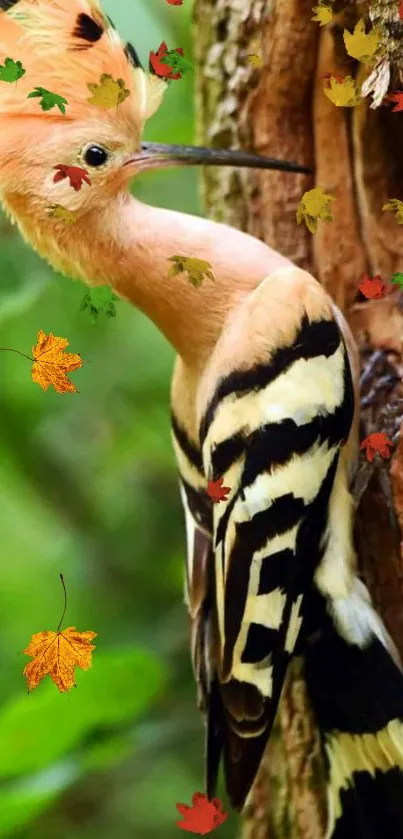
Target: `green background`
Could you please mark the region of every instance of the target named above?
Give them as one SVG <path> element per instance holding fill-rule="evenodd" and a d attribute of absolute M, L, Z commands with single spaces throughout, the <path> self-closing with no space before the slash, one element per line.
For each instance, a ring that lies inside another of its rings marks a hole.
<path fill-rule="evenodd" d="M 94 325 L 80 306 L 86 287 L 56 274 L 23 242 L 16 228 L 0 215 L 0 346 L 14 348 L 30 355 L 39 329 L 68 338 L 71 350 L 90 362 L 71 375 L 80 393 L 59 395 L 51 387 L 46 393 L 31 380 L 31 363 L 13 352 L 0 352 L 0 514 L 1 534 L 0 591 L 0 837 L 19 839 L 169 839 L 183 835 L 176 826 L 178 801 L 190 803 L 192 792 L 203 787 L 203 723 L 195 704 L 196 696 L 189 659 L 187 614 L 183 603 L 182 569 L 185 535 L 169 431 L 169 383 L 174 353 L 152 324 L 127 304 L 119 301 L 115 320 L 101 316 Z M 64 573 L 69 603 L 63 625 L 98 632 L 91 671 L 76 671 L 77 689 L 63 696 L 48 677 L 29 695 L 21 672 L 29 659 L 21 653 L 33 633 L 57 628 L 64 604 L 59 572 Z M 132 40 L 146 68 L 149 54 L 165 39 L 170 49 L 180 45 L 191 58 L 191 1 L 178 8 L 160 0 L 104 0 L 104 7 L 126 39 Z M 170 85 L 162 107 L 147 126 L 146 140 L 193 143 L 193 73 Z M 144 175 L 132 185 L 136 195 L 145 202 L 197 214 L 201 212 L 194 169 Z M 216 834 L 226 839 L 236 833 L 232 815 Z"/>

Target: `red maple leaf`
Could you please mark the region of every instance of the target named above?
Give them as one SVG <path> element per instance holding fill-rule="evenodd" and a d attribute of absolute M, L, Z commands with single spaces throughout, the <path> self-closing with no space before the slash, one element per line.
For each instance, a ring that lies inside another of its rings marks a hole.
<path fill-rule="evenodd" d="M 358 287 L 365 297 L 369 299 L 378 299 L 384 297 L 386 290 L 386 285 L 379 274 L 372 278 L 368 275 L 364 274 L 362 278 L 361 282 Z"/>
<path fill-rule="evenodd" d="M 181 5 L 183 4 L 183 0 L 166 0 L 167 3 L 171 5 Z"/>
<path fill-rule="evenodd" d="M 395 103 L 395 107 L 392 108 L 392 112 L 396 112 L 403 111 L 403 91 L 396 91 L 396 92 L 387 96 L 387 100 Z"/>
<path fill-rule="evenodd" d="M 403 0 L 400 0 L 399 7 L 399 17 L 403 22 Z"/>
<path fill-rule="evenodd" d="M 85 182 L 89 185 L 91 185 L 91 181 L 88 173 L 86 169 L 74 166 L 71 166 L 63 164 L 58 164 L 53 168 L 59 170 L 54 176 L 53 180 L 55 183 L 68 177 L 71 185 L 75 191 L 81 190 L 82 183 Z"/>
<path fill-rule="evenodd" d="M 150 55 L 149 59 L 151 67 L 158 76 L 172 80 L 176 80 L 181 78 L 181 73 L 173 74 L 173 68 L 166 64 L 161 62 L 161 58 L 168 54 L 167 44 L 162 41 L 156 53 L 150 51 Z M 176 52 L 184 56 L 184 52 L 182 48 L 177 48 L 171 51 Z"/>
<path fill-rule="evenodd" d="M 177 821 L 176 824 L 182 829 L 189 832 L 205 835 L 209 833 L 222 824 L 228 818 L 227 814 L 222 811 L 222 803 L 217 797 L 210 801 L 204 793 L 195 792 L 192 797 L 192 807 L 185 804 L 175 804 L 179 812 L 183 817 L 183 821 Z"/>
<path fill-rule="evenodd" d="M 390 456 L 389 446 L 394 444 L 388 439 L 385 433 L 381 432 L 376 432 L 364 439 L 360 445 L 360 450 L 366 450 L 367 459 L 370 463 L 373 461 L 376 453 L 378 453 L 385 459 Z"/>
<path fill-rule="evenodd" d="M 209 480 L 208 483 L 207 492 L 211 499 L 215 502 L 219 502 L 222 500 L 226 500 L 227 496 L 231 489 L 222 485 L 223 483 L 223 479 L 221 476 L 217 481 Z"/>

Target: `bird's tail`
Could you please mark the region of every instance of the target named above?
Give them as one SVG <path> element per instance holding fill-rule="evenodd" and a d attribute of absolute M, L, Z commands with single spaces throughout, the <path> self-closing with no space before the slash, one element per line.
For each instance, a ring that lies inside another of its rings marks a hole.
<path fill-rule="evenodd" d="M 304 646 L 305 672 L 310 698 L 322 737 L 328 773 L 328 827 L 326 839 L 403 839 L 403 677 L 392 641 L 367 599 L 366 608 L 371 611 L 372 630 L 365 644 L 350 643 L 341 635 L 326 609 L 324 600 L 319 606 L 322 610 L 321 631 L 313 634 Z M 364 606 L 362 601 L 354 606 L 358 612 Z"/>

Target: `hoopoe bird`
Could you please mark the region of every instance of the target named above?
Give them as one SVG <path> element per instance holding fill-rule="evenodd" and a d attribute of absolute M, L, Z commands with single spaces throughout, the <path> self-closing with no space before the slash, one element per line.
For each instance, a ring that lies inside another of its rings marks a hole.
<path fill-rule="evenodd" d="M 353 534 L 354 504 L 351 489 L 358 453 L 358 357 L 353 338 L 341 313 L 314 277 L 260 241 L 227 225 L 145 205 L 129 194 L 128 183 L 139 172 L 170 165 L 239 165 L 307 171 L 298 165 L 235 152 L 142 143 L 143 126 L 161 103 L 167 82 L 143 70 L 133 45 L 124 43 L 95 0 L 0 0 L 0 59 L 22 60 L 26 73 L 14 84 L 0 83 L 0 197 L 5 210 L 34 249 L 57 270 L 95 286 L 107 284 L 150 317 L 178 352 L 172 383 L 172 431 L 187 533 L 186 598 L 191 621 L 191 648 L 200 706 L 206 715 L 207 794 L 213 796 L 222 758 L 230 802 L 237 811 L 243 808 L 268 743 L 289 662 L 296 654 L 304 657 L 307 686 L 321 736 L 328 777 L 328 839 L 397 839 L 403 837 L 403 680 L 398 655 L 357 574 Z M 216 281 L 194 288 L 183 275 L 168 277 L 171 255 L 184 254 L 210 262 Z M 105 74 L 122 82 L 128 92 L 115 108 L 99 107 L 89 93 Z M 86 167 L 92 183 L 75 192 L 65 178 L 54 181 L 55 165 Z M 44 110 L 30 92 L 44 85 L 67 101 L 64 115 L 55 108 Z M 221 479 L 230 491 L 221 503 L 213 503 L 207 491 L 209 481 Z M 76 213 L 74 226 L 48 211 L 55 204 Z"/>

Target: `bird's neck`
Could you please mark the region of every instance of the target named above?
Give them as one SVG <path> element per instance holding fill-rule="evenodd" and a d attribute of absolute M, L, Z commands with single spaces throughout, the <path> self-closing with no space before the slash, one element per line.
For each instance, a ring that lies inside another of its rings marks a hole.
<path fill-rule="evenodd" d="M 286 259 L 255 238 L 228 226 L 174 211 L 151 207 L 132 198 L 120 206 L 119 222 L 115 229 L 119 238 L 121 250 L 119 262 L 110 262 L 109 280 L 116 290 L 127 298 L 153 321 L 184 360 L 190 364 L 202 363 L 214 347 L 227 316 L 242 298 L 256 287 L 273 269 L 291 264 Z M 197 258 L 210 263 L 214 280 L 205 277 L 201 285 L 195 288 L 186 273 L 168 276 L 172 263 L 168 259 L 175 255 Z"/>
<path fill-rule="evenodd" d="M 147 206 L 126 193 L 86 219 L 70 227 L 58 226 L 56 236 L 54 224 L 32 230 L 21 217 L 21 208 L 14 208 L 21 230 L 38 252 L 63 273 L 86 280 L 91 285 L 108 284 L 142 311 L 154 322 L 186 363 L 192 366 L 202 364 L 216 343 L 226 317 L 242 298 L 257 287 L 264 278 L 274 270 L 290 264 L 288 260 L 257 239 L 228 226 L 178 212 Z M 186 274 L 168 277 L 172 263 L 168 258 L 175 255 L 197 258 L 209 262 L 215 281 L 205 278 L 200 287 L 194 287 Z"/>

